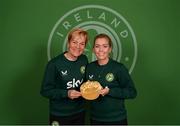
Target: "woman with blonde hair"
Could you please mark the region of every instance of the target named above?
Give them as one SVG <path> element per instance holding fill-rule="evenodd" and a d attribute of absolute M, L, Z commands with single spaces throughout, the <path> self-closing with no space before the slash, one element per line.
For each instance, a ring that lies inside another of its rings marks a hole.
<path fill-rule="evenodd" d="M 49 61 L 46 68 L 43 81 L 42 83 L 41 92 L 42 96 L 43 96 L 49 99 L 50 107 L 49 106 L 50 110 L 49 124 L 52 125 L 67 125 L 65 124 L 71 125 L 75 124 L 79 125 L 83 125 L 84 123 L 85 118 L 84 105 L 84 101 L 81 97 L 81 93 L 79 92 L 79 88 L 82 83 L 83 83 L 85 76 L 85 69 L 88 62 L 87 57 L 83 54 L 86 44 L 88 40 L 88 36 L 87 32 L 81 29 L 78 28 L 71 31 L 68 36 L 67 49 L 67 51 L 66 51 Z"/>
<path fill-rule="evenodd" d="M 90 102 L 90 117 L 91 121 L 90 121 L 92 125 L 126 125 L 128 124 L 127 119 L 127 112 L 125 107 L 124 100 L 127 99 L 135 98 L 137 94 L 134 84 L 125 65 L 114 60 L 109 57 L 110 54 L 112 50 L 112 44 L 111 40 L 109 36 L 105 34 L 100 34 L 95 37 L 94 41 L 93 50 L 96 56 L 97 60 L 89 64 L 88 65 L 86 69 L 86 79 L 92 81 L 98 81 L 101 85 L 103 87 L 99 92 L 101 96 L 98 98 Z"/>

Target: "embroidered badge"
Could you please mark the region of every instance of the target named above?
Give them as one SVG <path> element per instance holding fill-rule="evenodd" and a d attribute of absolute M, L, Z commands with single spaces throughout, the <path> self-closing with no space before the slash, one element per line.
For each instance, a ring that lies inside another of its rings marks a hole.
<path fill-rule="evenodd" d="M 89 78 L 90 80 L 94 78 L 92 77 L 95 75 L 89 75 Z"/>
<path fill-rule="evenodd" d="M 80 71 L 83 75 L 85 72 L 85 66 L 81 66 Z"/>
<path fill-rule="evenodd" d="M 106 79 L 108 82 L 112 82 L 114 80 L 114 76 L 113 73 L 109 73 L 106 75 Z"/>
<path fill-rule="evenodd" d="M 52 124 L 52 126 L 59 126 L 59 123 L 57 121 L 53 121 Z"/>
<path fill-rule="evenodd" d="M 63 76 L 67 75 L 67 70 L 63 71 L 61 71 L 61 73 Z"/>

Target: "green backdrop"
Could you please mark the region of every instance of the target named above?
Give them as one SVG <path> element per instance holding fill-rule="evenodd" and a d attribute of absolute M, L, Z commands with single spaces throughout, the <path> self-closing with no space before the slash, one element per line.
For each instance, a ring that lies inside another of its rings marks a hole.
<path fill-rule="evenodd" d="M 48 60 L 47 53 L 47 45 L 50 34 L 56 22 L 67 12 L 79 6 L 92 4 L 97 5 L 102 5 L 112 9 L 121 14 L 129 23 L 133 29 L 137 40 L 138 55 L 136 63 L 132 73 L 131 74 L 138 91 L 138 95 L 136 99 L 126 101 L 129 124 L 180 124 L 180 81 L 179 77 L 180 65 L 179 55 L 180 43 L 180 6 L 180 0 L 0 0 L 0 74 L 0 124 L 47 124 L 48 120 L 48 100 L 42 97 L 39 93 L 40 88 L 45 66 Z M 94 36 L 91 33 L 91 38 Z"/>

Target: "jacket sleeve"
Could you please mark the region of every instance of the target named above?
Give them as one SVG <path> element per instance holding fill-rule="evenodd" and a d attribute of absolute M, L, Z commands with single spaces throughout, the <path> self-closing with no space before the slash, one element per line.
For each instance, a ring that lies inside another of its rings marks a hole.
<path fill-rule="evenodd" d="M 134 84 L 133 81 L 130 76 L 127 69 L 123 64 L 120 68 L 120 70 L 118 70 L 117 75 L 117 77 L 119 85 L 115 87 L 110 87 L 110 90 L 108 95 L 112 97 L 123 99 L 132 99 L 136 97 L 137 96 L 137 92 Z"/>
<path fill-rule="evenodd" d="M 42 84 L 40 94 L 45 97 L 51 99 L 59 99 L 67 97 L 67 90 L 58 88 L 57 85 L 57 79 L 56 79 L 58 74 L 57 70 L 54 64 L 52 63 L 48 63 L 47 67 L 46 68 Z"/>

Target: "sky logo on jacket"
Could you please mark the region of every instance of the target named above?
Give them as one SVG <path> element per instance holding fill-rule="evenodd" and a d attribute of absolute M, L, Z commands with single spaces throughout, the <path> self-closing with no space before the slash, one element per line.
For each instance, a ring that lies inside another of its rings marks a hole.
<path fill-rule="evenodd" d="M 82 80 L 76 80 L 74 77 L 73 80 L 68 82 L 67 83 L 67 89 L 79 87 L 82 83 L 83 82 L 83 78 Z"/>

